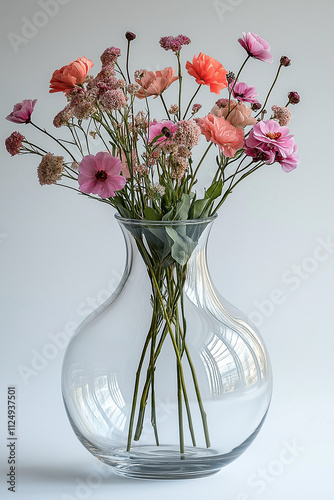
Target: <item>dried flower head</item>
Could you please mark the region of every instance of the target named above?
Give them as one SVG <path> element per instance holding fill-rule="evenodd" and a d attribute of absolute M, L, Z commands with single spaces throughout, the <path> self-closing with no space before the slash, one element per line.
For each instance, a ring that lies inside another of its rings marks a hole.
<path fill-rule="evenodd" d="M 177 123 L 177 130 L 175 134 L 175 143 L 186 146 L 191 149 L 198 143 L 201 135 L 201 131 L 199 127 L 194 120 L 182 120 Z"/>
<path fill-rule="evenodd" d="M 120 56 L 121 52 L 119 48 L 112 47 L 108 47 L 110 48 L 105 49 L 100 58 L 103 67 L 106 66 L 113 65 L 116 61 L 119 56 Z"/>
<path fill-rule="evenodd" d="M 100 98 L 100 101 L 104 108 L 108 111 L 114 111 L 119 110 L 125 107 L 126 106 L 127 98 L 124 93 L 121 89 L 117 89 L 113 90 L 109 90 L 103 94 Z"/>
<path fill-rule="evenodd" d="M 136 95 L 140 89 L 140 85 L 136 83 L 132 83 L 127 86 L 127 90 L 130 95 Z"/>
<path fill-rule="evenodd" d="M 274 118 L 278 120 L 279 124 L 282 126 L 287 126 L 289 123 L 291 118 L 291 114 L 290 110 L 286 107 L 280 107 L 276 105 L 273 105 L 271 109 L 272 109 Z"/>
<path fill-rule="evenodd" d="M 137 70 L 134 72 L 134 76 L 136 80 L 139 79 L 140 79 L 145 77 L 147 73 L 147 70 L 145 69 L 139 69 L 141 70 Z"/>
<path fill-rule="evenodd" d="M 42 159 L 39 165 L 37 170 L 38 176 L 39 181 L 41 185 L 50 185 L 55 183 L 61 179 L 61 175 L 63 170 L 63 162 L 64 158 L 61 156 L 55 156 L 51 153 L 47 153 Z"/>
<path fill-rule="evenodd" d="M 202 107 L 202 105 L 200 104 L 194 104 L 192 107 L 192 114 L 196 114 Z"/>
<path fill-rule="evenodd" d="M 69 104 L 55 116 L 53 121 L 53 125 L 57 128 L 58 128 L 67 124 L 70 119 L 74 116 L 74 110 L 72 105 L 70 104 Z"/>
<path fill-rule="evenodd" d="M 183 35 L 179 35 L 176 37 L 169 36 L 163 37 L 161 37 L 160 42 L 159 41 L 161 47 L 166 50 L 171 50 L 175 52 L 179 52 L 181 49 L 183 45 L 187 45 L 191 43 L 191 39 Z"/>
<path fill-rule="evenodd" d="M 169 113 L 173 115 L 177 115 L 177 114 L 179 110 L 179 106 L 177 104 L 173 104 L 173 106 L 172 104 L 169 110 Z"/>
<path fill-rule="evenodd" d="M 18 132 L 13 132 L 5 141 L 5 145 L 7 150 L 11 156 L 13 156 L 19 154 L 22 144 L 23 139 L 24 141 L 24 136 Z"/>

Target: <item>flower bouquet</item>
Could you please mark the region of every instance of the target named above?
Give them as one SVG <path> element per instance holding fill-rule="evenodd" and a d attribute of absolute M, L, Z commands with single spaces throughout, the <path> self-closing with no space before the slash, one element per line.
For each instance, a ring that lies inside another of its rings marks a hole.
<path fill-rule="evenodd" d="M 190 44 L 190 39 L 183 35 L 160 38 L 160 47 L 176 56 L 176 69 L 169 67 L 155 71 L 139 69 L 130 74 L 130 47 L 137 36 L 127 31 L 126 61 L 123 69 L 120 63 L 121 50 L 114 47 L 107 48 L 101 56 L 102 67 L 96 76 L 91 76 L 92 61 L 82 57 L 54 72 L 50 82 L 50 93 L 63 92 L 67 100 L 66 106 L 54 117 L 53 124 L 56 129 L 67 129 L 67 138 L 59 138 L 31 120 L 36 100 L 25 100 L 15 106 L 7 119 L 15 123 L 25 123 L 37 129 L 59 149 L 57 155 L 32 142 L 19 132 L 13 132 L 6 140 L 6 148 L 11 155 L 32 154 L 42 157 L 37 169 L 40 185 L 54 184 L 74 190 L 82 195 L 107 204 L 116 209 L 119 219 L 125 221 L 143 261 L 151 284 L 151 321 L 139 358 L 127 420 L 126 452 L 130 452 L 134 442 L 141 439 L 145 414 L 150 398 L 151 422 L 155 443 L 159 447 L 159 431 L 156 414 L 155 374 L 159 359 L 169 338 L 175 356 L 176 366 L 179 449 L 181 455 L 185 453 L 184 408 L 193 446 L 197 446 L 188 395 L 190 382 L 196 396 L 206 447 L 210 447 L 210 428 L 200 386 L 188 344 L 187 318 L 184 310 L 185 287 L 189 262 L 207 225 L 239 183 L 262 167 L 278 163 L 285 173 L 295 169 L 298 163 L 297 147 L 288 127 L 291 115 L 289 106 L 300 102 L 296 91 L 289 92 L 285 106 L 274 105 L 268 110 L 269 99 L 282 68 L 290 66 L 289 57 L 281 56 L 274 80 L 260 105 L 255 88 L 240 80 L 245 64 L 253 60 L 273 63 L 269 44 L 255 33 L 244 33 L 238 41 L 247 54 L 238 72 L 228 71 L 214 58 L 202 53 L 183 64 L 181 57 L 182 48 Z M 208 159 L 210 150 L 215 152 L 215 170 L 209 185 L 202 191 L 197 188 L 198 176 Z M 201 114 L 202 105 L 197 102 L 197 97 L 206 87 L 219 97 L 208 112 Z M 187 76 L 197 84 L 190 99 L 183 96 L 183 80 Z M 203 136 L 206 141 L 206 148 L 200 159 L 195 159 L 192 152 Z M 172 86 L 178 86 L 177 102 L 170 102 L 167 91 Z M 157 117 L 152 115 L 152 99 L 161 102 L 161 113 Z M 186 224 L 182 222 L 199 220 L 203 224 Z M 184 375 L 185 365 L 189 371 L 187 383 Z M 100 150 L 93 155 L 96 143 Z"/>

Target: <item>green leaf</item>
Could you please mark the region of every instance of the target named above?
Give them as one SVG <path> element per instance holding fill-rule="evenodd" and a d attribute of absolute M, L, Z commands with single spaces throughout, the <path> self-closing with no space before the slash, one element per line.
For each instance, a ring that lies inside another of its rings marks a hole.
<path fill-rule="evenodd" d="M 188 261 L 191 255 L 197 244 L 197 242 L 193 241 L 191 238 L 184 234 L 181 234 L 177 231 L 171 226 L 166 226 L 166 231 L 169 236 L 174 242 L 171 249 L 171 254 L 174 260 L 181 265 L 185 265 Z"/>
<path fill-rule="evenodd" d="M 205 193 L 205 198 L 208 199 L 213 200 L 217 198 L 221 195 L 223 186 L 223 182 L 222 179 L 221 179 L 213 183 L 212 184 Z"/>
<path fill-rule="evenodd" d="M 187 220 L 189 212 L 191 200 L 191 195 L 184 193 L 183 193 L 180 200 L 177 203 L 176 207 L 176 211 L 174 219 L 177 220 Z"/>
<path fill-rule="evenodd" d="M 155 221 L 160 221 L 162 217 L 161 216 L 156 210 L 151 207 L 145 207 L 144 212 L 145 219 Z"/>

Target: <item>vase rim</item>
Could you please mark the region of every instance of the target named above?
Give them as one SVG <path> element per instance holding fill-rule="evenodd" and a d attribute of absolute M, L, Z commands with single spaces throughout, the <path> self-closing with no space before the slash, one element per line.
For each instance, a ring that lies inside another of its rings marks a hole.
<path fill-rule="evenodd" d="M 218 214 L 215 214 L 209 217 L 196 219 L 176 220 L 177 219 L 171 220 L 155 220 L 139 219 L 127 218 L 123 217 L 117 213 L 113 216 L 115 216 L 116 220 L 122 223 L 130 224 L 145 225 L 154 225 L 158 226 L 173 225 L 184 225 L 203 224 L 207 223 L 212 222 L 218 217 Z"/>

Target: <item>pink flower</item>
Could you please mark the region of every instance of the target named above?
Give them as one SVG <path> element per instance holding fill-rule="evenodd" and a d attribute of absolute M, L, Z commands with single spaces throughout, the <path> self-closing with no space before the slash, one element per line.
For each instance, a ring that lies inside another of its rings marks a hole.
<path fill-rule="evenodd" d="M 258 102 L 256 98 L 258 95 L 255 90 L 255 87 L 249 86 L 245 83 L 241 82 L 237 82 L 233 87 L 233 83 L 231 86 L 233 89 L 232 92 L 233 97 L 237 99 L 238 101 L 245 102 L 253 103 Z"/>
<path fill-rule="evenodd" d="M 285 158 L 277 153 L 275 161 L 277 161 L 281 166 L 283 170 L 284 171 L 288 173 L 289 172 L 296 168 L 299 163 L 299 157 L 297 153 L 297 146 L 298 145 L 294 144 L 293 152 Z"/>
<path fill-rule="evenodd" d="M 238 41 L 245 50 L 247 51 L 248 55 L 257 59 L 264 62 L 272 63 L 273 61 L 272 55 L 270 53 L 271 48 L 269 44 L 263 39 L 258 35 L 251 32 L 243 33 L 242 38 L 239 38 Z"/>
<path fill-rule="evenodd" d="M 156 121 L 150 122 L 149 129 L 148 142 L 151 143 L 158 136 L 165 133 L 166 132 L 165 128 L 169 130 L 170 134 L 172 134 L 172 138 L 177 130 L 177 126 L 173 122 L 168 120 L 163 120 L 165 121 Z M 166 143 L 167 138 L 164 134 L 164 136 L 160 137 L 154 141 L 154 145 L 160 144 L 162 143 Z"/>
<path fill-rule="evenodd" d="M 79 58 L 75 61 L 70 62 L 69 64 L 54 72 L 50 81 L 50 88 L 49 93 L 62 92 L 66 94 L 76 86 L 83 84 L 89 71 L 93 65 L 93 62 L 84 57 Z"/>
<path fill-rule="evenodd" d="M 37 99 L 32 100 L 28 99 L 29 100 L 24 100 L 20 103 L 15 104 L 12 113 L 11 113 L 5 118 L 8 120 L 15 123 L 29 123 L 30 121 L 31 115 L 34 109 L 34 107 L 37 101 Z"/>
<path fill-rule="evenodd" d="M 172 83 L 178 79 L 178 76 L 174 76 L 175 74 L 175 69 L 169 67 L 159 71 L 149 71 L 145 72 L 143 77 L 139 78 L 136 78 L 136 81 L 141 87 L 139 91 L 136 95 L 137 98 L 142 99 L 153 95 L 158 96 L 162 94 Z"/>
<path fill-rule="evenodd" d="M 22 146 L 22 141 L 25 139 L 23 135 L 18 132 L 13 132 L 5 141 L 5 145 L 7 150 L 11 155 L 12 156 L 16 155 L 20 153 L 20 149 Z"/>
<path fill-rule="evenodd" d="M 115 197 L 115 191 L 121 190 L 126 185 L 126 180 L 123 176 L 119 175 L 122 169 L 122 163 L 119 158 L 113 157 L 109 152 L 100 152 L 95 155 L 88 155 L 83 158 L 79 165 L 79 172 L 78 180 L 81 191 L 88 194 L 90 193 L 99 195 L 102 198 Z"/>
<path fill-rule="evenodd" d="M 220 149 L 226 157 L 233 157 L 239 149 L 243 148 L 244 144 L 244 134 L 243 130 L 237 128 L 232 125 L 223 117 L 217 117 L 210 113 L 202 119 L 195 120 L 201 129 L 202 134 L 206 137 L 207 141 L 210 141 L 218 145 Z"/>
<path fill-rule="evenodd" d="M 290 135 L 288 127 L 284 126 L 280 126 L 276 120 L 271 119 L 267 121 L 261 121 L 254 125 L 246 141 L 247 148 L 256 149 L 263 151 L 267 148 L 268 149 L 278 153 L 286 158 L 293 153 L 295 144 L 293 135 Z"/>
<path fill-rule="evenodd" d="M 257 120 L 251 116 L 252 109 L 241 102 L 237 102 L 233 100 L 230 101 L 230 112 L 228 112 L 228 99 L 221 99 L 216 102 L 216 105 L 212 108 L 211 113 L 218 117 L 222 116 L 230 123 L 235 127 L 240 129 L 250 125 L 253 125 L 257 123 Z"/>

